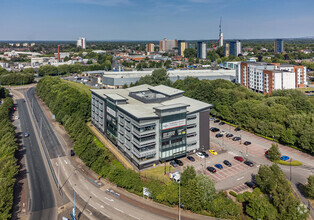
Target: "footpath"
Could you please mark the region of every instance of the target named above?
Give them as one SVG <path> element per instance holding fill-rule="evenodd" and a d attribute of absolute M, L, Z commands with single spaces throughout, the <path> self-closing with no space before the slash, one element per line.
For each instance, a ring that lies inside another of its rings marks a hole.
<path fill-rule="evenodd" d="M 123 189 L 118 187 L 105 179 L 101 179 L 99 182 L 101 186 L 100 190 L 105 191 L 109 188 L 120 194 L 120 199 L 126 202 L 135 206 L 172 219 L 178 219 L 178 207 L 174 208 L 154 202 L 152 200 L 141 197 L 131 193 Z M 37 97 L 38 101 L 42 108 L 49 122 L 56 134 L 59 139 L 63 140 L 61 144 L 64 145 L 64 149 L 66 149 L 66 153 L 68 156 L 74 144 L 70 137 L 62 125 L 60 125 L 57 121 L 53 119 L 52 114 L 49 109 L 41 99 Z M 120 153 L 109 141 L 100 134 L 100 132 L 91 125 L 88 125 L 97 137 L 117 158 L 122 163 L 127 167 L 134 170 L 134 168 Z M 88 167 L 84 163 L 80 158 L 74 156 L 71 160 L 72 165 L 76 167 L 88 177 L 92 179 L 97 180 L 99 175 L 93 171 Z M 205 216 L 197 214 L 181 209 L 181 219 L 186 220 L 194 220 L 198 219 L 200 220 L 217 219 L 217 218 Z"/>

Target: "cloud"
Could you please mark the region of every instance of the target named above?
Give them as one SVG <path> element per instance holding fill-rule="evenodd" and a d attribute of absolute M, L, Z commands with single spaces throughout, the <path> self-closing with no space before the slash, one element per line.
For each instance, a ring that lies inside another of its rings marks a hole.
<path fill-rule="evenodd" d="M 131 3 L 130 0 L 72 0 L 72 2 L 82 3 L 87 4 L 95 5 L 106 6 L 118 6 L 127 5 Z"/>

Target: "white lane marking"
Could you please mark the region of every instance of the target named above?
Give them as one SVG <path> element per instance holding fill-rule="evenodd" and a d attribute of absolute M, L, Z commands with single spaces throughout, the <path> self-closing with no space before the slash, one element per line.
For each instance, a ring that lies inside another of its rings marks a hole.
<path fill-rule="evenodd" d="M 132 215 L 129 215 L 131 217 L 139 220 L 141 219 Z"/>
<path fill-rule="evenodd" d="M 102 200 L 101 200 L 105 205 L 109 206 L 110 205 L 106 202 Z"/>
<path fill-rule="evenodd" d="M 122 213 L 123 213 L 125 212 L 115 207 L 114 208 L 114 209 Z"/>
<path fill-rule="evenodd" d="M 58 163 L 56 161 L 56 166 L 58 166 Z"/>
<path fill-rule="evenodd" d="M 66 160 L 63 161 L 67 164 L 68 164 Z"/>
<path fill-rule="evenodd" d="M 236 156 L 237 154 L 233 152 L 228 151 L 229 154 Z"/>
<path fill-rule="evenodd" d="M 97 210 L 98 209 L 91 204 L 90 205 L 90 206 Z"/>
<path fill-rule="evenodd" d="M 100 206 L 102 205 L 96 202 L 97 205 Z"/>
<path fill-rule="evenodd" d="M 102 205 L 99 207 L 104 208 L 104 206 Z"/>
<path fill-rule="evenodd" d="M 92 191 L 91 194 L 95 196 L 96 197 L 97 197 L 96 194 L 95 195 Z"/>
<path fill-rule="evenodd" d="M 101 211 L 100 211 L 102 214 L 108 218 L 112 218 L 110 216 L 105 213 Z"/>
<path fill-rule="evenodd" d="M 106 197 L 104 198 L 108 200 L 111 202 L 115 201 L 114 200 Z"/>
<path fill-rule="evenodd" d="M 92 213 L 89 209 L 85 209 L 90 213 L 88 214 L 92 215 Z"/>
<path fill-rule="evenodd" d="M 244 176 L 239 178 L 236 180 L 240 180 L 244 178 Z"/>

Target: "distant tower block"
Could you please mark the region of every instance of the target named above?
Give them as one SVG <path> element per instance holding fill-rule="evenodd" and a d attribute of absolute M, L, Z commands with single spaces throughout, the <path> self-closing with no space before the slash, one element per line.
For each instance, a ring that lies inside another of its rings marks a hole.
<path fill-rule="evenodd" d="M 219 47 L 223 46 L 223 38 L 222 27 L 221 22 L 222 24 L 222 17 L 220 17 L 219 33 Z"/>

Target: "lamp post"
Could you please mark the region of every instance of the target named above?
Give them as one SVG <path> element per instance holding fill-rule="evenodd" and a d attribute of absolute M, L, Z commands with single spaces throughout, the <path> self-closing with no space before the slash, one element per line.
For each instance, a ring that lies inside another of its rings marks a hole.
<path fill-rule="evenodd" d="M 179 211 L 178 216 L 179 214 L 178 219 L 181 220 L 181 215 L 180 210 L 181 206 L 180 201 L 180 178 L 179 181 Z"/>
<path fill-rule="evenodd" d="M 291 167 L 292 158 L 290 158 L 290 183 L 292 179 L 292 174 L 291 176 L 292 172 L 292 165 Z"/>

